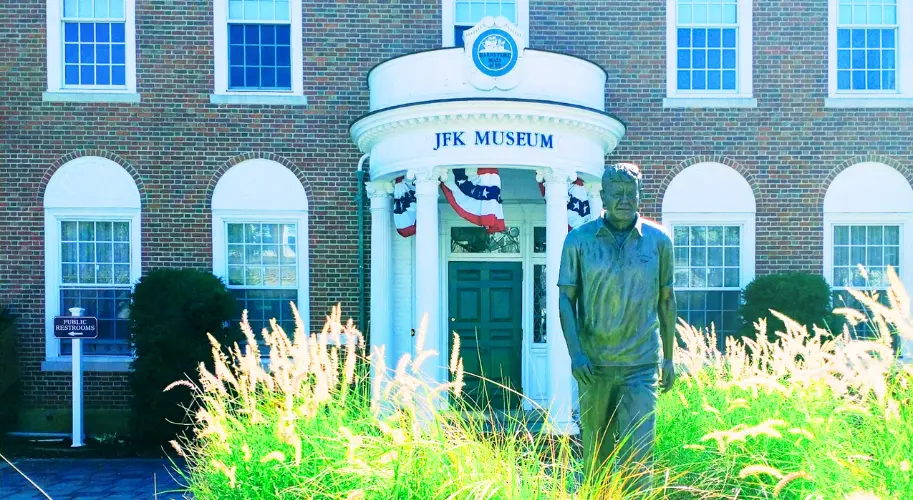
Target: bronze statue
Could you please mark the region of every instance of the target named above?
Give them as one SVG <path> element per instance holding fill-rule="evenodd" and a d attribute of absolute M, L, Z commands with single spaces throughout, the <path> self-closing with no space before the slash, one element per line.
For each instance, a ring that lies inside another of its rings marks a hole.
<path fill-rule="evenodd" d="M 606 213 L 570 232 L 564 243 L 558 282 L 560 320 L 571 359 L 573 374 L 578 383 L 585 474 L 590 477 L 604 466 L 621 439 L 628 437 L 621 445 L 615 464 L 635 467 L 637 491 L 644 491 L 650 483 L 655 435 L 655 411 L 659 378 L 658 369 L 661 361 L 661 387 L 668 391 L 674 383 L 673 348 L 676 314 L 676 304 L 673 289 L 673 245 L 670 236 L 659 224 L 643 218 L 639 213 L 642 178 L 638 167 L 629 163 L 607 167 L 603 175 L 601 195 Z"/>

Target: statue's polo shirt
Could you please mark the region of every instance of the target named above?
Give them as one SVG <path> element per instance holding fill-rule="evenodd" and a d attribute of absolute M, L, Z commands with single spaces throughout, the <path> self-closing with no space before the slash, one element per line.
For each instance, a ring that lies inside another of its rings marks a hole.
<path fill-rule="evenodd" d="M 586 223 L 569 233 L 564 243 L 559 274 L 558 286 L 577 286 L 578 300 L 578 332 L 584 354 L 597 366 L 632 366 L 658 363 L 661 355 L 660 328 L 658 306 L 661 288 L 673 287 L 673 250 L 672 241 L 667 232 L 657 223 L 639 217 L 620 248 L 604 218 Z"/>

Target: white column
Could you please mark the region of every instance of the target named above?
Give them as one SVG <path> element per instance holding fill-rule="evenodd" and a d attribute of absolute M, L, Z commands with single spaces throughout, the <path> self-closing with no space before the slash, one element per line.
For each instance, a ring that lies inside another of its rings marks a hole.
<path fill-rule="evenodd" d="M 579 432 L 572 419 L 572 375 L 570 358 L 560 322 L 558 302 L 559 298 L 559 290 L 557 285 L 563 244 L 567 234 L 568 223 L 567 208 L 569 183 L 574 175 L 560 172 L 547 171 L 538 173 L 545 183 L 545 197 L 547 206 L 546 267 L 547 293 L 546 297 L 547 335 L 549 404 L 554 433 L 569 434 Z"/>
<path fill-rule="evenodd" d="M 392 371 L 395 358 L 393 336 L 393 306 L 392 302 L 393 292 L 392 286 L 393 282 L 392 234 L 393 230 L 392 195 L 393 190 L 392 183 L 387 181 L 366 182 L 367 192 L 371 201 L 370 209 L 371 215 L 371 258 L 370 339 L 372 362 L 371 369 L 372 387 L 379 388 L 378 384 L 382 379 L 377 372 L 378 366 L 383 366 L 386 372 Z M 371 391 L 375 395 L 379 393 Z"/>
<path fill-rule="evenodd" d="M 85 446 L 83 397 L 83 378 L 82 355 L 82 339 L 74 338 L 72 341 L 72 442 L 71 447 L 81 447 Z M 79 317 L 84 314 L 85 309 L 78 307 L 74 307 L 69 309 L 72 316 Z"/>
<path fill-rule="evenodd" d="M 427 360 L 422 366 L 422 374 L 431 385 L 443 381 L 442 371 L 444 351 L 440 331 L 440 321 L 441 293 L 440 285 L 439 214 L 438 203 L 440 179 L 439 174 L 428 171 L 411 173 L 415 178 L 415 192 L 417 201 L 415 247 L 415 314 L 416 342 L 421 330 L 424 329 L 423 351 L 435 351 L 438 355 Z"/>
<path fill-rule="evenodd" d="M 601 179 L 595 182 L 586 183 L 585 186 L 587 190 L 591 213 L 591 220 L 596 220 L 601 216 L 603 209 L 603 205 L 601 195 Z"/>

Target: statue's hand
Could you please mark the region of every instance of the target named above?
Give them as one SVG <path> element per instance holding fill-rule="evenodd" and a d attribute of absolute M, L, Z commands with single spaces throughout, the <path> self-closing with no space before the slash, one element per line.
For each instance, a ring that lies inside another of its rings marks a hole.
<path fill-rule="evenodd" d="M 662 373 L 661 388 L 663 392 L 669 391 L 672 387 L 674 383 L 675 379 L 675 368 L 672 359 L 665 359 L 662 364 Z"/>
<path fill-rule="evenodd" d="M 579 353 L 571 358 L 572 368 L 572 372 L 575 378 L 580 382 L 587 385 L 592 383 L 594 375 L 593 365 L 591 363 L 588 357 L 583 353 Z"/>

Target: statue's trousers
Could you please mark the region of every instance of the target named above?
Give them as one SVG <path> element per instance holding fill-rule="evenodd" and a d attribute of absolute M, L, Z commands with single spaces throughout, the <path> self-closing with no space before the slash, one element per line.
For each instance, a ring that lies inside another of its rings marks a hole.
<path fill-rule="evenodd" d="M 581 422 L 585 472 L 590 475 L 595 467 L 602 470 L 612 456 L 618 442 L 620 447 L 612 462 L 618 467 L 635 473 L 636 477 L 631 480 L 631 487 L 642 492 L 650 483 L 655 435 L 655 413 L 658 385 L 658 365 L 650 364 L 630 367 L 594 367 L 595 375 L 591 384 L 579 384 Z"/>

